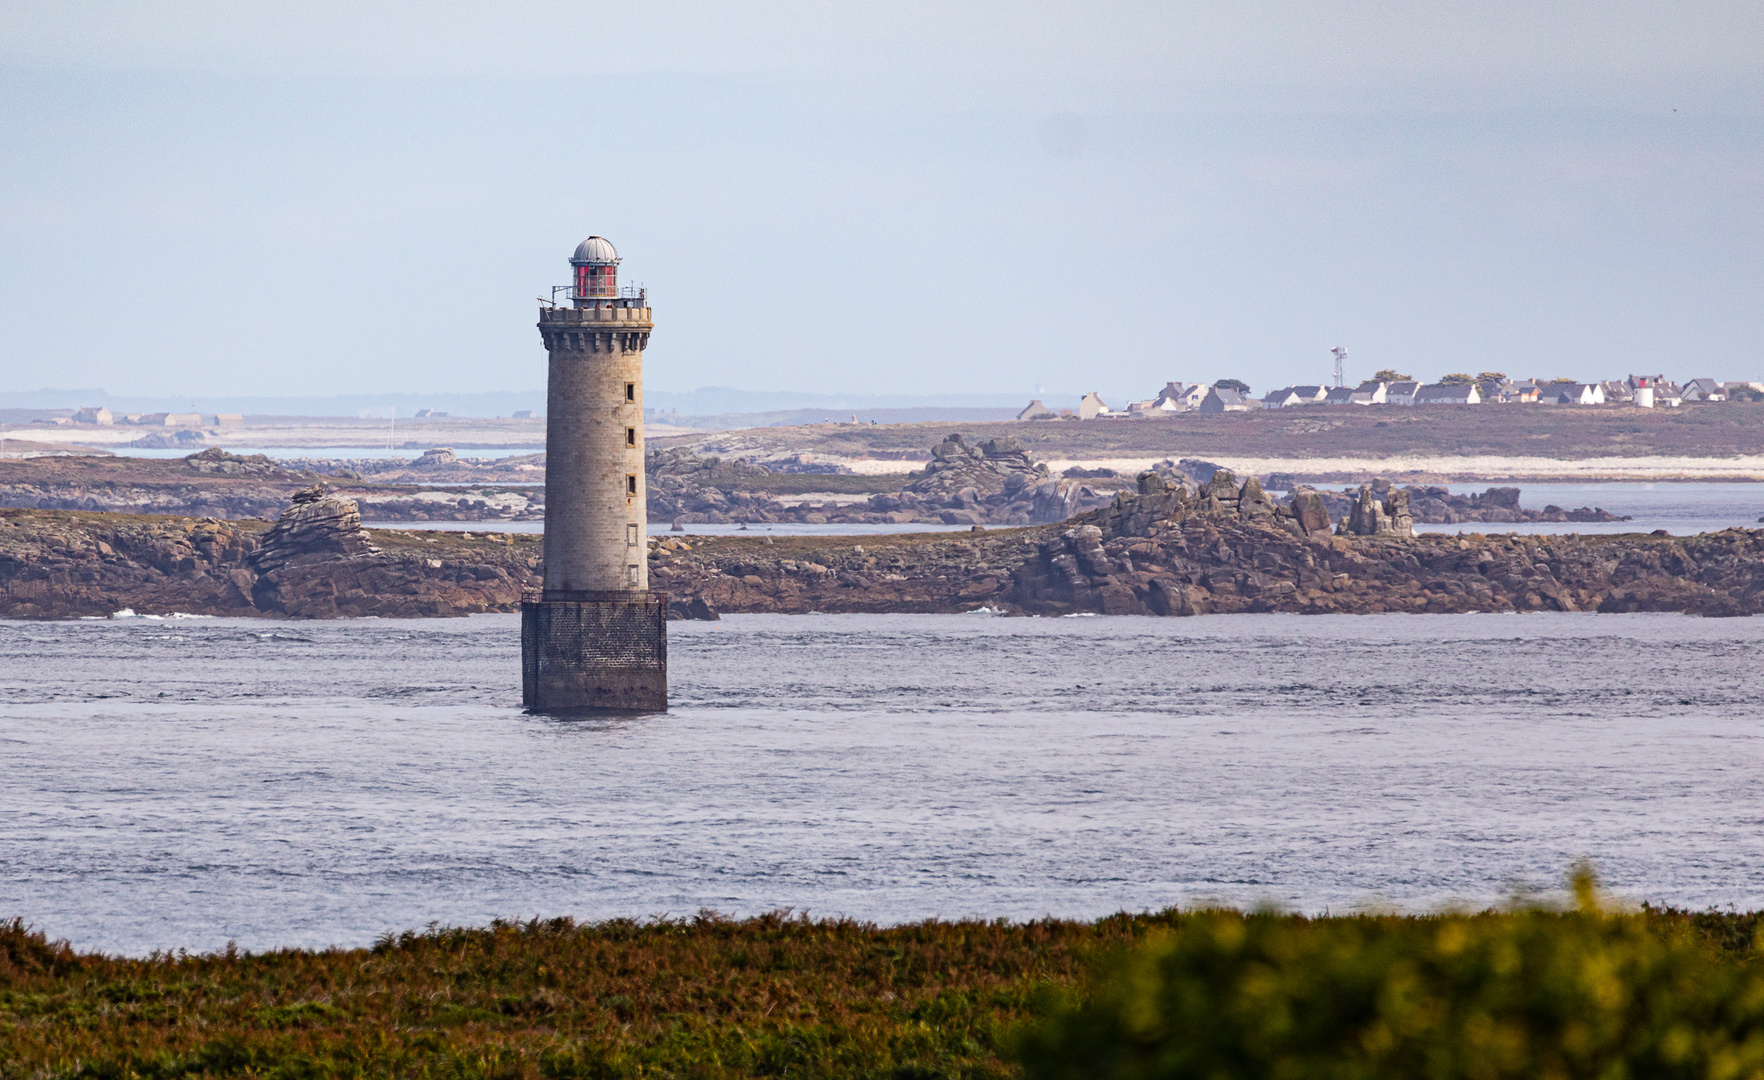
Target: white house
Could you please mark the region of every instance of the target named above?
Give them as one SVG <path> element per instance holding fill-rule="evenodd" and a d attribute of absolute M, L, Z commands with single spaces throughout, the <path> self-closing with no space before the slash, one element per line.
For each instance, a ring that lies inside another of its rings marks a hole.
<path fill-rule="evenodd" d="M 1388 383 L 1385 388 L 1385 403 L 1395 405 L 1410 406 L 1415 403 L 1415 396 L 1422 384 L 1415 380 L 1403 380 Z"/>
<path fill-rule="evenodd" d="M 1723 401 L 1727 398 L 1720 384 L 1712 378 L 1697 378 L 1688 381 L 1683 387 L 1682 398 L 1686 401 Z"/>
<path fill-rule="evenodd" d="M 1079 404 L 1079 417 L 1083 420 L 1090 420 L 1100 417 L 1114 415 L 1113 411 L 1103 401 L 1097 392 L 1091 392 L 1084 395 Z"/>
<path fill-rule="evenodd" d="M 1052 411 L 1046 408 L 1038 398 L 1030 402 L 1028 406 L 1017 415 L 1016 419 L 1020 421 L 1043 419 L 1054 419 L 1058 416 Z"/>
<path fill-rule="evenodd" d="M 1291 386 L 1267 392 L 1261 401 L 1264 409 L 1276 409 L 1299 405 L 1308 403 L 1297 393 L 1297 388 Z"/>
<path fill-rule="evenodd" d="M 72 419 L 74 423 L 101 425 L 107 426 L 114 424 L 114 417 L 110 410 L 104 406 L 83 407 L 75 413 Z"/>
<path fill-rule="evenodd" d="M 1368 405 L 1383 402 L 1383 383 L 1368 383 L 1358 387 L 1333 387 L 1328 389 L 1323 402 L 1327 405 Z M 1367 388 L 1376 386 L 1376 390 Z"/>
<path fill-rule="evenodd" d="M 1472 384 L 1429 384 L 1419 388 L 1414 399 L 1416 405 L 1439 404 L 1466 404 L 1471 405 L 1481 403 L 1481 396 L 1476 386 Z"/>
<path fill-rule="evenodd" d="M 1570 382 L 1553 382 L 1540 387 L 1539 401 L 1548 404 L 1592 405 L 1603 404 L 1605 400 L 1602 388 L 1597 384 Z"/>
<path fill-rule="evenodd" d="M 1175 412 L 1188 408 L 1182 402 L 1184 387 L 1180 381 L 1169 381 L 1154 399 L 1153 408 L 1161 412 Z"/>
<path fill-rule="evenodd" d="M 1186 387 L 1181 394 L 1180 401 L 1184 409 L 1198 409 L 1210 393 L 1212 388 L 1200 382 Z"/>

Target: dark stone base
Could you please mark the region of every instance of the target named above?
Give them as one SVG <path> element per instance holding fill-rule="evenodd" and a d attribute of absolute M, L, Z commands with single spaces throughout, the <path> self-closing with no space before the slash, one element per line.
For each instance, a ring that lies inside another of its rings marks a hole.
<path fill-rule="evenodd" d="M 524 707 L 538 711 L 604 710 L 609 711 L 663 711 L 668 707 L 666 625 L 668 606 L 666 593 L 625 593 L 626 599 L 598 601 L 528 601 L 522 603 L 522 666 Z"/>

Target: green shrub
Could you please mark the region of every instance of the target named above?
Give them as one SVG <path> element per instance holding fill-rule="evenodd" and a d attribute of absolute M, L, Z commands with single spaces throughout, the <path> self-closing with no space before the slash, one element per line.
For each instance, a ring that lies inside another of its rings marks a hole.
<path fill-rule="evenodd" d="M 1084 996 L 1070 995 L 1052 1004 L 1052 1017 L 1021 1036 L 1014 1053 L 1032 1080 L 1148 1080 L 1266 1078 L 1273 1080 L 1496 1080 L 1500 1078 L 1700 1079 L 1764 1077 L 1764 980 L 1749 953 L 1725 949 L 1712 930 L 1679 913 L 1605 914 L 1585 904 L 1579 912 L 1530 911 L 1459 916 L 1312 919 L 1221 911 L 1189 916 L 1175 930 L 1159 931 L 1109 966 Z"/>

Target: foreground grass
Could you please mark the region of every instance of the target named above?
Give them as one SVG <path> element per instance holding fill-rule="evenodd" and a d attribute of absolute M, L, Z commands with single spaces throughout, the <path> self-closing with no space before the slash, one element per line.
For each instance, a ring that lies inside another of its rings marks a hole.
<path fill-rule="evenodd" d="M 366 949 L 115 958 L 78 953 L 16 923 L 0 925 L 0 1080 L 30 1077 L 996 1077 L 1037 1076 L 1398 1076 L 1617 1075 L 1604 1071 L 1485 1068 L 1479 1051 L 1459 1055 L 1468 1070 L 1442 1072 L 1411 1056 L 1365 1061 L 1366 1032 L 1391 1019 L 1427 1048 L 1446 1038 L 1483 1028 L 1449 1019 L 1461 998 L 1501 1027 L 1508 1001 L 1570 1001 L 1582 970 L 1594 970 L 1593 996 L 1633 984 L 1649 995 L 1721 979 L 1737 1009 L 1764 1016 L 1755 950 L 1761 915 L 1655 911 L 1613 918 L 1592 913 L 1311 919 L 1212 912 L 1111 917 L 1097 922 L 927 923 L 892 928 L 785 917 L 579 924 L 562 920 L 401 934 Z M 1438 997 L 1440 1006 L 1415 1006 L 1419 986 Z M 1741 1053 L 1728 1076 L 1755 1075 Z M 1274 1058 L 1311 1067 L 1283 1072 Z"/>
<path fill-rule="evenodd" d="M 1000 1057 L 1008 1028 L 1032 1015 L 1042 986 L 1073 984 L 1095 958 L 1136 941 L 1172 916 L 1115 917 L 1097 922 L 929 923 L 884 929 L 858 923 L 769 916 L 740 922 L 709 916 L 681 922 L 576 924 L 565 920 L 407 933 L 365 949 L 119 959 L 76 953 L 14 924 L 0 929 L 0 1078 L 44 1077 L 348 1076 L 548 1077 L 733 1076 L 985 1077 L 1017 1075 Z"/>

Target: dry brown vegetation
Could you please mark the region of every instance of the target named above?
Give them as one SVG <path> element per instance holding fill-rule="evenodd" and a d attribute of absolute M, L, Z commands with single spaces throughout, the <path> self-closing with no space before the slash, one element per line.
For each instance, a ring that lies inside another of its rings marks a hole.
<path fill-rule="evenodd" d="M 688 921 L 583 923 L 560 920 L 407 933 L 365 949 L 112 958 L 76 952 L 14 924 L 0 931 L 0 1078 L 221 1076 L 704 1077 L 768 1076 L 979 1077 L 1016 1075 L 1000 1054 L 1010 1028 L 1033 1013 L 1042 986 L 1073 983 L 1097 956 L 1138 939 L 1168 916 L 1115 917 L 1097 922 L 933 922 L 892 928 L 773 915 L 739 922 L 706 915 Z"/>
<path fill-rule="evenodd" d="M 732 439 L 780 451 L 805 451 L 854 457 L 922 459 L 948 432 L 959 431 L 971 442 L 998 437 L 1016 437 L 1037 460 L 1249 455 L 1259 457 L 1386 457 L 1400 455 L 1509 455 L 1564 459 L 1666 455 L 1698 457 L 1764 453 L 1764 404 L 1726 402 L 1651 410 L 1622 406 L 1579 407 L 1534 405 L 1314 407 L 1217 414 L 1191 413 L 1141 420 L 1053 421 L 887 425 L 828 424 L 652 439 L 652 445 L 715 445 Z"/>
<path fill-rule="evenodd" d="M 578 924 L 565 919 L 389 935 L 371 948 L 155 955 L 136 959 L 80 953 L 15 923 L 0 923 L 0 1080 L 48 1077 L 704 1077 L 1007 1077 L 1023 1075 L 1013 1059 L 1043 1019 L 1108 989 L 1091 978 L 1133 945 L 1218 921 L 1212 914 L 1167 912 L 1083 922 L 929 922 L 890 928 L 777 914 L 737 921 L 706 914 L 690 920 Z M 1700 944 L 1714 963 L 1753 965 L 1760 914 L 1645 910 L 1631 920 L 1633 932 Z M 1430 938 L 1434 918 L 1282 919 L 1297 934 L 1382 933 Z"/>

